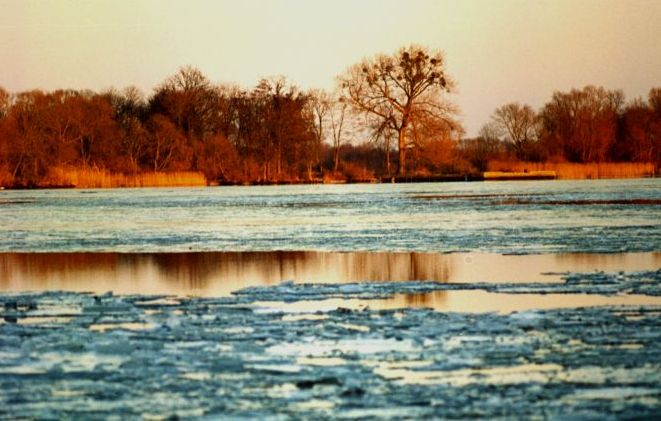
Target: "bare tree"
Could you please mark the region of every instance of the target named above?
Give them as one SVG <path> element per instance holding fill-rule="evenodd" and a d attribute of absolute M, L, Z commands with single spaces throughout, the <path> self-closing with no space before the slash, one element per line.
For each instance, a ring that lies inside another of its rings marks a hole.
<path fill-rule="evenodd" d="M 219 121 L 217 105 L 220 94 L 218 88 L 212 85 L 199 69 L 189 66 L 181 68 L 176 74 L 166 79 L 156 90 L 150 101 L 150 113 L 166 115 L 189 139 L 195 138 L 199 140 L 212 135 L 216 130 L 216 125 Z"/>
<path fill-rule="evenodd" d="M 421 46 L 411 45 L 390 56 L 379 55 L 350 67 L 339 79 L 340 87 L 345 97 L 355 111 L 372 115 L 383 123 L 378 127 L 383 130 L 385 126 L 397 133 L 399 161 L 397 175 L 404 175 L 406 171 L 406 151 L 411 145 L 409 141 L 410 133 L 416 121 L 424 118 L 428 119 L 432 118 L 446 121 L 450 126 L 457 126 L 453 118 L 456 112 L 456 108 L 444 98 L 443 94 L 453 91 L 454 83 L 446 73 L 444 55 L 439 51 L 431 51 Z"/>
<path fill-rule="evenodd" d="M 497 109 L 491 117 L 496 129 L 506 136 L 506 140 L 511 143 L 518 158 L 522 160 L 525 156 L 527 146 L 536 140 L 538 131 L 538 118 L 536 114 L 529 105 L 522 105 L 518 103 L 509 103 Z"/>
<path fill-rule="evenodd" d="M 615 140 L 617 132 L 617 121 L 623 105 L 624 99 L 623 93 L 618 90 L 607 90 L 603 87 L 587 86 L 581 90 L 573 89 L 569 93 L 555 92 L 550 102 L 545 105 L 540 114 L 542 119 L 544 140 L 548 148 L 554 147 L 564 153 L 565 157 L 572 161 L 581 162 L 596 162 L 605 161 L 608 157 L 608 153 Z"/>
<path fill-rule="evenodd" d="M 334 165 L 333 170 L 337 172 L 339 165 L 339 154 L 343 141 L 343 129 L 345 117 L 345 113 L 348 105 L 347 102 L 340 99 L 340 100 L 334 102 L 330 108 L 330 119 L 333 142 L 334 154 Z"/>
<path fill-rule="evenodd" d="M 648 101 L 650 106 L 660 118 L 661 116 L 661 87 L 655 87 L 650 89 L 648 96 Z"/>
<path fill-rule="evenodd" d="M 477 137 L 472 139 L 466 139 L 462 141 L 462 147 L 464 156 L 477 171 L 487 171 L 489 161 L 495 158 L 499 155 L 502 143 L 500 138 L 501 132 L 494 122 L 492 121 L 482 126 Z"/>
<path fill-rule="evenodd" d="M 17 94 L 5 125 L 5 130 L 0 140 L 11 139 L 11 141 L 6 143 L 4 152 L 7 166 L 12 179 L 20 184 L 31 184 L 47 173 L 49 165 L 52 159 L 52 153 L 56 147 L 52 144 L 50 136 L 45 136 L 43 126 L 44 116 L 49 108 L 48 95 L 41 91 L 35 90 Z"/>
<path fill-rule="evenodd" d="M 173 123 L 167 118 L 161 115 L 154 115 L 148 122 L 148 126 L 152 136 L 147 154 L 153 171 L 161 171 L 171 169 L 174 164 L 180 161 L 186 161 L 186 156 L 189 152 L 185 142 L 185 138 Z M 188 165 L 187 161 L 184 165 Z"/>
<path fill-rule="evenodd" d="M 113 89 L 104 94 L 108 99 L 112 106 L 115 112 L 115 119 L 119 127 L 120 145 L 120 150 L 126 157 L 131 172 L 136 173 L 139 171 L 141 162 L 144 157 L 148 144 L 148 134 L 143 122 L 147 118 L 148 108 L 144 95 L 136 86 L 129 86 L 120 92 Z"/>
<path fill-rule="evenodd" d="M 318 163 L 320 159 L 319 155 L 321 147 L 325 137 L 325 132 L 324 128 L 327 123 L 327 115 L 332 106 L 332 101 L 330 96 L 326 91 L 315 89 L 310 91 L 308 95 L 307 110 L 309 120 L 312 122 L 312 131 L 314 135 L 314 143 L 312 147 L 311 155 L 314 159 L 315 163 Z M 311 179 L 312 168 L 312 162 L 309 160 L 307 167 L 308 175 L 308 179 Z"/>

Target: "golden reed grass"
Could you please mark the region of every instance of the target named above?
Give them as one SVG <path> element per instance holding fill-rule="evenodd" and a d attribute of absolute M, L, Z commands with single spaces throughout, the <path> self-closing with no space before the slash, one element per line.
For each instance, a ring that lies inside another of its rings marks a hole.
<path fill-rule="evenodd" d="M 171 172 L 150 172 L 138 173 L 133 175 L 129 174 L 113 173 L 104 170 L 94 169 L 64 169 L 58 168 L 52 170 L 44 184 L 47 186 L 72 186 L 78 188 L 107 188 L 130 187 L 173 187 L 196 186 L 207 186 L 207 181 L 205 177 L 202 173 L 189 171 Z"/>
<path fill-rule="evenodd" d="M 488 171 L 483 173 L 484 180 L 511 179 L 553 179 L 557 178 L 557 172 L 548 170 L 540 171 L 533 170 L 524 172 L 518 171 L 509 171 L 505 172 L 497 171 Z"/>
<path fill-rule="evenodd" d="M 611 178 L 630 178 L 653 177 L 656 172 L 656 166 L 652 163 L 587 163 L 583 164 L 577 163 L 545 163 L 506 161 L 493 161 L 488 164 L 488 170 L 493 171 L 514 172 L 521 173 L 537 171 L 554 171 L 559 179 L 588 179 Z"/>

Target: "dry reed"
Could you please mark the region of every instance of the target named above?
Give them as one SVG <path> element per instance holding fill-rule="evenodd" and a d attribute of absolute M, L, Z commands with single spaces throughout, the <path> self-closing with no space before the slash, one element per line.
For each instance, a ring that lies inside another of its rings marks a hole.
<path fill-rule="evenodd" d="M 611 178 L 630 178 L 653 177 L 656 172 L 656 168 L 654 164 L 650 163 L 587 163 L 583 164 L 577 163 L 545 163 L 506 161 L 491 161 L 488 166 L 489 171 L 496 171 L 526 173 L 537 171 L 554 171 L 559 179 L 588 179 Z"/>
<path fill-rule="evenodd" d="M 178 172 L 148 172 L 133 174 L 112 173 L 104 170 L 92 169 L 64 169 L 59 168 L 52 170 L 44 184 L 47 186 L 60 186 L 82 188 L 110 188 L 133 187 L 173 187 L 196 186 L 207 186 L 207 181 L 204 175 L 199 172 L 182 171 Z"/>
<path fill-rule="evenodd" d="M 532 170 L 534 171 L 509 171 L 505 172 L 499 171 L 488 171 L 483 173 L 484 180 L 512 179 L 553 179 L 558 178 L 557 173 L 554 171 L 547 170 L 541 171 Z"/>

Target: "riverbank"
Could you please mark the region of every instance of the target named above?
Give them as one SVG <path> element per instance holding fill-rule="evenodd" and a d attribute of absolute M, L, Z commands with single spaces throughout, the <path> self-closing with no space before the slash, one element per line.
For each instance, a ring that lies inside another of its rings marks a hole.
<path fill-rule="evenodd" d="M 4 189 L 35 189 L 58 188 L 80 188 L 84 189 L 95 188 L 125 188 L 148 187 L 183 187 L 208 186 L 207 178 L 200 172 L 187 171 L 165 172 L 145 172 L 133 174 L 115 173 L 100 169 L 57 169 L 52 172 L 39 183 L 16 184 L 5 182 Z"/>
<path fill-rule="evenodd" d="M 55 171 L 39 183 L 12 183 L 9 178 L 0 179 L 0 189 L 34 189 L 77 188 L 81 189 L 102 188 L 171 187 L 196 187 L 230 185 L 260 186 L 265 185 L 337 184 L 388 183 L 451 182 L 481 181 L 544 180 L 562 179 L 566 180 L 599 179 L 653 178 L 659 176 L 655 164 L 627 163 L 606 163 L 584 164 L 562 163 L 495 162 L 489 165 L 489 171 L 475 173 L 426 175 L 386 176 L 355 178 L 334 175 L 314 178 L 310 180 L 289 179 L 281 180 L 208 180 L 203 173 L 191 171 L 163 172 L 146 172 L 134 174 L 113 173 L 98 169 L 72 169 Z"/>
<path fill-rule="evenodd" d="M 488 166 L 488 171 L 493 172 L 520 173 L 555 173 L 557 179 L 577 179 L 644 178 L 653 177 L 658 174 L 658 168 L 652 163 L 630 163 L 614 162 L 588 163 L 584 164 L 563 162 L 559 163 L 545 162 L 525 162 L 491 161 Z"/>

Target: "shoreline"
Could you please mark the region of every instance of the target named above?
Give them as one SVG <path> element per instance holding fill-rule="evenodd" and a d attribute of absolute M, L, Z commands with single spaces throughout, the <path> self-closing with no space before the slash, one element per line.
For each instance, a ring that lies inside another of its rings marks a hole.
<path fill-rule="evenodd" d="M 652 179 L 661 178 L 660 174 L 636 176 L 614 176 L 565 178 L 550 174 L 545 170 L 542 174 L 519 172 L 490 172 L 483 174 L 432 176 L 427 177 L 418 176 L 382 177 L 366 180 L 335 180 L 331 181 L 317 180 L 310 181 L 300 180 L 278 181 L 230 182 L 211 182 L 203 184 L 196 184 L 184 185 L 175 183 L 171 184 L 122 185 L 118 186 L 78 186 L 70 184 L 64 185 L 0 186 L 0 190 L 53 190 L 60 189 L 64 190 L 85 189 L 119 189 L 142 188 L 179 188 L 244 186 L 248 187 L 255 186 L 321 185 L 384 184 L 438 183 L 475 182 L 520 181 L 548 181 L 609 180 Z"/>

